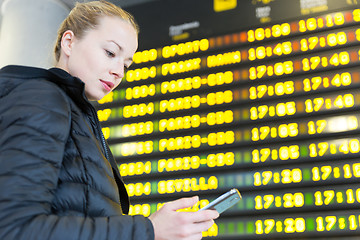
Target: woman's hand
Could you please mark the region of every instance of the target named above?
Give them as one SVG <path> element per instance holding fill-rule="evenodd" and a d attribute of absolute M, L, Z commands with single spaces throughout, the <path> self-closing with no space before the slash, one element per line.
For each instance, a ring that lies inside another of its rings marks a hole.
<path fill-rule="evenodd" d="M 197 197 L 179 199 L 175 201 L 164 204 L 163 207 L 149 217 L 154 227 L 155 236 L 155 240 L 197 240 L 202 238 L 202 231 L 205 231 L 211 227 L 214 223 L 213 219 L 219 218 L 219 213 L 215 210 L 208 210 L 193 212 L 177 212 L 177 210 L 186 208 L 191 207 L 198 202 L 199 198 Z"/>

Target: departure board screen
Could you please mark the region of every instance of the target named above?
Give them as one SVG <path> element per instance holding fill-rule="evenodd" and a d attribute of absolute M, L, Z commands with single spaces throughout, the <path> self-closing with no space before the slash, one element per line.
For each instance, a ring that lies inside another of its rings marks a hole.
<path fill-rule="evenodd" d="M 201 200 L 193 207 L 183 211 L 195 211 L 232 188 L 239 189 L 243 198 L 239 203 L 223 213 L 210 229 L 202 234 L 205 239 L 360 239 L 360 0 L 249 0 L 245 1 L 227 0 L 161 0 L 128 8 L 140 24 L 139 49 L 134 56 L 134 63 L 127 72 L 119 87 L 96 104 L 104 135 L 116 159 L 131 199 L 130 214 L 150 215 L 165 203 L 182 197 L 199 196 Z"/>

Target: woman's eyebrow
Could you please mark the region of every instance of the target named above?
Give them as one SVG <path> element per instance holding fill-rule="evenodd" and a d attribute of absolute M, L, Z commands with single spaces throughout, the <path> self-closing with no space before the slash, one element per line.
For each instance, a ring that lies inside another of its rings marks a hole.
<path fill-rule="evenodd" d="M 108 42 L 112 42 L 113 43 L 118 47 L 121 52 L 123 49 L 120 44 L 119 44 L 113 40 L 108 40 Z M 133 61 L 133 57 L 129 57 L 129 58 L 126 59 L 130 61 L 132 62 Z"/>
<path fill-rule="evenodd" d="M 121 44 L 119 44 L 113 40 L 107 40 L 107 42 L 114 43 L 121 51 L 122 49 L 123 48 L 119 45 Z"/>

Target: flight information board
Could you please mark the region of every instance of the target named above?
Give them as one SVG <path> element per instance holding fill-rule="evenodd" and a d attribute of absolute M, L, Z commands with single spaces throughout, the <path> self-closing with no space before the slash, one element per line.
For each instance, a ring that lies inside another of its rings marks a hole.
<path fill-rule="evenodd" d="M 201 199 L 197 205 L 186 211 L 195 211 L 231 188 L 237 188 L 244 198 L 236 205 L 224 213 L 203 236 L 208 239 L 358 239 L 360 233 L 360 2 L 353 0 L 252 0 L 245 1 L 222 0 L 162 0 L 126 9 L 134 14 L 141 28 L 139 50 L 134 57 L 134 62 L 119 87 L 96 104 L 104 135 L 116 159 L 132 202 L 130 213 L 148 216 L 168 201 L 187 196 L 199 195 Z"/>

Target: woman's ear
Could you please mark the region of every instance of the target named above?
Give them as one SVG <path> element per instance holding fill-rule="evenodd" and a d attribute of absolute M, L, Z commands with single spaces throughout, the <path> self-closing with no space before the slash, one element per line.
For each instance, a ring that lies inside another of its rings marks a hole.
<path fill-rule="evenodd" d="M 68 31 L 65 31 L 62 37 L 61 42 L 61 49 L 63 53 L 67 56 L 70 56 L 72 48 L 72 45 L 75 39 L 75 35 L 74 34 L 71 30 L 66 30 Z"/>

